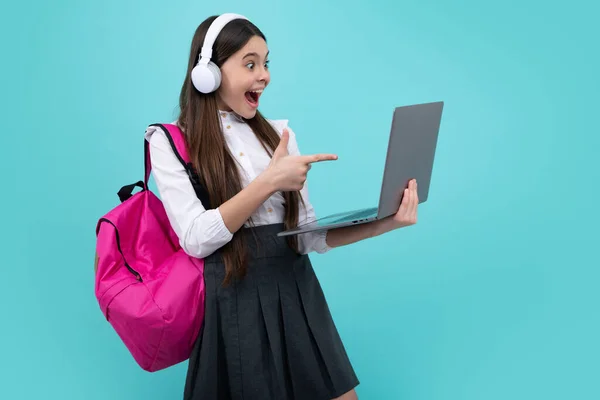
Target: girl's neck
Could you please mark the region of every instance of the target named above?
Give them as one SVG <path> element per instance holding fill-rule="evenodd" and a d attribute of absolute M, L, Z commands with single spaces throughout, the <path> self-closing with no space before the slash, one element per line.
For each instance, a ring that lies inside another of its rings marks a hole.
<path fill-rule="evenodd" d="M 224 112 L 232 112 L 232 109 L 224 102 L 222 100 L 218 94 L 216 94 L 217 106 L 218 110 Z"/>

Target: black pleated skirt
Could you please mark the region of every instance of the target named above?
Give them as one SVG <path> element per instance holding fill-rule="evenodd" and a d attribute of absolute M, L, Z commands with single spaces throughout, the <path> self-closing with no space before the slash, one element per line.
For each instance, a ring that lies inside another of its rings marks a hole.
<path fill-rule="evenodd" d="M 282 223 L 241 229 L 248 239 L 250 262 L 246 277 L 225 287 L 222 283 L 226 272 L 219 251 L 205 259 L 206 306 L 204 323 L 190 357 L 184 392 L 184 400 L 330 400 L 351 390 L 359 383 L 333 321 L 325 298 L 308 256 L 296 254 L 287 244 L 285 239 L 275 235 L 284 228 Z M 255 242 L 251 230 L 256 234 L 259 242 Z"/>

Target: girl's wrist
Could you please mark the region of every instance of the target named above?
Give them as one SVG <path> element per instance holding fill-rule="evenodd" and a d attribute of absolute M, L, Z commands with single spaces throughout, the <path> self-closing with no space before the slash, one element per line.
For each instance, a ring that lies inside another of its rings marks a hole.
<path fill-rule="evenodd" d="M 257 183 L 268 193 L 268 197 L 269 197 L 278 191 L 278 189 L 274 182 L 268 169 L 267 169 L 259 175 L 256 179 Z"/>
<path fill-rule="evenodd" d="M 397 229 L 399 228 L 394 219 L 394 215 L 393 215 L 380 220 L 375 222 L 375 227 L 373 236 L 378 236 Z"/>

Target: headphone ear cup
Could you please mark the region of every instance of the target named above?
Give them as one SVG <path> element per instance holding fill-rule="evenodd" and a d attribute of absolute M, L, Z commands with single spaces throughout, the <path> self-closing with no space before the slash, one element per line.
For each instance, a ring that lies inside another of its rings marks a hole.
<path fill-rule="evenodd" d="M 214 87 L 211 91 L 215 91 L 216 90 L 220 87 L 221 81 L 221 75 L 220 68 L 215 64 L 211 61 L 212 62 L 209 62 L 208 66 L 211 71 L 213 77 Z"/>
<path fill-rule="evenodd" d="M 201 64 L 197 64 L 191 72 L 191 79 L 194 86 L 199 92 L 206 94 L 213 92 L 220 86 L 221 80 L 221 75 L 219 67 L 211 61 L 207 65 Z"/>

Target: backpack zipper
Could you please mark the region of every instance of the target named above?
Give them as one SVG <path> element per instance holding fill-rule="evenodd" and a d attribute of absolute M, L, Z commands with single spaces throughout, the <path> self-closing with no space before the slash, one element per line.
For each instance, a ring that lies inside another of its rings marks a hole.
<path fill-rule="evenodd" d="M 121 249 L 119 232 L 117 228 L 112 221 L 109 220 L 105 218 L 101 218 L 99 222 L 106 222 L 113 226 L 115 230 L 116 239 L 117 245 L 118 250 L 121 255 L 122 256 L 125 267 L 129 270 L 130 274 L 131 272 L 139 282 L 143 282 L 141 275 L 129 265 L 125 258 L 125 257 Z M 98 234 L 100 225 L 99 227 L 98 225 L 97 234 Z"/>

